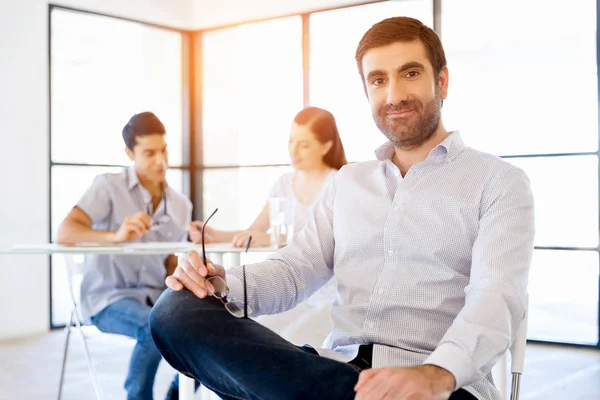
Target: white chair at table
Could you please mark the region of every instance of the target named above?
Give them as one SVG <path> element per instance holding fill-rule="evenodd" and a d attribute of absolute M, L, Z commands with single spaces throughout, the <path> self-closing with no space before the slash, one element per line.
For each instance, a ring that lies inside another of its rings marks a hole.
<path fill-rule="evenodd" d="M 61 400 L 64 383 L 64 378 L 68 353 L 70 335 L 73 327 L 80 333 L 86 359 L 97 399 L 102 400 L 104 398 L 97 374 L 82 327 L 81 319 L 79 311 L 80 289 L 84 266 L 83 261 L 79 262 L 76 258 L 84 256 L 73 254 L 65 254 L 64 259 L 71 304 L 71 308 L 69 317 L 65 326 L 65 339 L 58 394 L 58 400 Z M 194 399 L 194 381 L 180 374 L 180 400 Z"/>
<path fill-rule="evenodd" d="M 526 310 L 524 318 L 518 330 L 516 339 L 511 346 L 510 349 L 512 359 L 511 364 L 512 379 L 510 400 L 518 400 L 520 387 L 520 379 L 524 371 L 524 365 L 526 346 L 527 338 L 528 316 L 529 311 L 528 308 L 528 299 L 526 299 Z"/>
<path fill-rule="evenodd" d="M 85 356 L 97 399 L 102 400 L 104 398 L 96 370 L 94 366 L 82 327 L 81 319 L 79 311 L 80 287 L 83 274 L 82 270 L 84 261 L 78 262 L 74 259 L 83 255 L 69 254 L 65 254 L 64 256 L 68 287 L 70 295 L 71 307 L 70 313 L 65 328 L 65 340 L 58 392 L 58 400 L 61 400 L 64 382 L 64 378 L 68 353 L 70 335 L 73 328 L 77 330 L 81 337 Z"/>
<path fill-rule="evenodd" d="M 511 370 L 512 378 L 511 385 L 510 400 L 519 400 L 520 379 L 524 371 L 524 365 L 527 337 L 528 315 L 528 297 L 526 300 L 526 310 L 524 318 L 518 330 L 514 341 L 510 347 L 511 363 Z M 507 384 L 507 354 L 503 354 L 502 358 L 494 368 L 493 375 L 503 399 L 507 398 L 506 392 Z"/>

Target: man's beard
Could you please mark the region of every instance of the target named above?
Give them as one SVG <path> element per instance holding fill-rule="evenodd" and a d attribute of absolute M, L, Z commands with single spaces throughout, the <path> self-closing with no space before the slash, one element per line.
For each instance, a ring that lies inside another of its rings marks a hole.
<path fill-rule="evenodd" d="M 411 98 L 396 105 L 386 105 L 373 114 L 375 122 L 380 131 L 397 147 L 404 149 L 410 149 L 419 147 L 430 139 L 433 135 L 439 124 L 441 117 L 441 97 L 436 89 L 436 96 L 424 106 L 422 102 L 415 98 Z M 405 118 L 387 118 L 388 113 L 407 111 L 412 109 L 414 113 Z"/>

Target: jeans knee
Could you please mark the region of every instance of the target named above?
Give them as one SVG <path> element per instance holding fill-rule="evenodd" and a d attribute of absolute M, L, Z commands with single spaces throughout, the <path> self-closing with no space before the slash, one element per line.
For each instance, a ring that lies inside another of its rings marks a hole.
<path fill-rule="evenodd" d="M 196 342 L 219 327 L 224 318 L 232 318 L 224 308 L 220 301 L 211 296 L 201 300 L 188 290 L 175 291 L 167 289 L 161 296 L 151 311 L 149 321 L 151 333 L 156 343 L 175 342 L 190 340 Z"/>
<path fill-rule="evenodd" d="M 178 332 L 177 325 L 180 321 L 180 317 L 178 315 L 178 311 L 182 306 L 179 294 L 178 292 L 167 289 L 160 297 L 156 304 L 153 306 L 149 316 L 149 326 L 152 337 L 169 337 Z"/>

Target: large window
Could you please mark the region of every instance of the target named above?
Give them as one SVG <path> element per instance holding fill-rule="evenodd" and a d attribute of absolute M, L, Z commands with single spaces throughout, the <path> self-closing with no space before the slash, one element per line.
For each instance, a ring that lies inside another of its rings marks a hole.
<path fill-rule="evenodd" d="M 167 137 L 170 153 L 170 163 L 175 166 L 182 166 L 182 38 L 180 33 L 151 27 L 117 19 L 58 9 L 53 9 L 51 25 L 51 62 L 52 158 L 53 162 L 93 164 L 128 164 L 120 131 L 133 114 L 146 110 L 156 113 L 168 129 Z"/>
<path fill-rule="evenodd" d="M 498 155 L 512 155 L 584 152 L 596 151 L 598 145 L 596 55 L 596 10 L 594 1 L 516 0 L 485 2 L 474 0 L 446 0 L 442 7 L 442 39 L 447 53 L 450 72 L 450 94 L 444 105 L 444 118 L 448 129 L 460 129 L 468 145 Z"/>
<path fill-rule="evenodd" d="M 568 342 L 596 345 L 598 341 L 598 284 L 599 276 L 598 253 L 598 98 L 596 54 L 596 2 L 592 1 L 516 0 L 485 2 L 474 0 L 447 0 L 442 3 L 442 38 L 447 54 L 450 73 L 450 93 L 444 104 L 444 120 L 447 128 L 460 130 L 467 145 L 502 156 L 510 156 L 507 160 L 524 169 L 530 178 L 535 199 L 536 215 L 536 247 L 530 279 L 530 313 L 529 338 L 543 341 Z"/>
<path fill-rule="evenodd" d="M 51 227 L 53 241 L 58 225 L 98 174 L 119 171 L 129 163 L 121 135 L 122 128 L 133 114 L 143 111 L 153 111 L 166 125 L 171 168 L 168 172 L 168 181 L 179 192 L 183 186 L 183 173 L 189 166 L 183 164 L 184 157 L 183 141 L 182 34 L 174 31 L 152 27 L 143 24 L 53 7 L 51 13 Z M 62 256 L 52 258 L 52 325 L 63 324 L 69 310 L 66 276 Z"/>
<path fill-rule="evenodd" d="M 287 144 L 290 126 L 294 115 L 303 108 L 302 20 L 299 16 L 243 25 L 232 28 L 203 33 L 203 91 L 202 95 L 203 115 L 203 208 L 205 216 L 218 206 L 220 210 L 213 220 L 214 226 L 223 229 L 243 229 L 248 227 L 259 213 L 267 199 L 270 188 L 278 176 L 290 169 L 280 165 L 289 163 Z"/>
<path fill-rule="evenodd" d="M 528 338 L 556 342 L 568 342 L 595 345 L 598 339 L 598 253 L 594 251 L 535 250 L 533 259 L 529 285 L 530 305 L 530 313 L 528 329 Z"/>

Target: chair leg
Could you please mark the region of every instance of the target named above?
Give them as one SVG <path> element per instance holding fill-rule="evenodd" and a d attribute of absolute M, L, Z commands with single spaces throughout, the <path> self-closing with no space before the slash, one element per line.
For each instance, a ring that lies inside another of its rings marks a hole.
<path fill-rule="evenodd" d="M 64 381 L 64 377 L 66 368 L 66 363 L 68 355 L 69 342 L 71 331 L 73 319 L 74 310 L 71 310 L 70 316 L 68 321 L 65 327 L 65 341 L 63 355 L 60 377 L 58 395 L 58 400 L 61 400 Z"/>
<path fill-rule="evenodd" d="M 520 382 L 521 373 L 513 373 L 511 389 L 511 395 L 510 399 L 513 400 L 518 400 L 519 396 Z"/>
<path fill-rule="evenodd" d="M 81 337 L 84 353 L 92 380 L 97 400 L 103 400 L 104 398 L 99 381 L 95 368 L 92 361 L 91 356 L 81 325 L 76 298 L 73 289 L 71 278 L 71 273 L 74 269 L 75 263 L 72 254 L 65 254 L 65 264 L 68 280 L 68 285 L 73 307 L 73 311 L 72 315 L 74 318 L 77 329 Z"/>
<path fill-rule="evenodd" d="M 97 400 L 103 400 L 104 398 L 99 381 L 95 367 L 94 367 L 90 352 L 86 341 L 84 333 L 82 329 L 78 314 L 77 312 L 74 313 L 77 329 L 80 334 L 84 351 L 85 357 L 88 364 L 88 368 L 91 376 Z"/>

